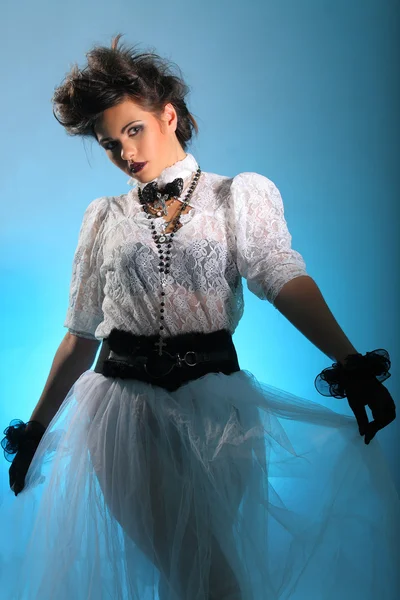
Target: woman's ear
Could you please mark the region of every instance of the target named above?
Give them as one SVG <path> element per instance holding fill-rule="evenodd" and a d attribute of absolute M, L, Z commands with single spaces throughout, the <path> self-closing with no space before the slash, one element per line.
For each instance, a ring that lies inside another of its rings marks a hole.
<path fill-rule="evenodd" d="M 161 118 L 163 122 L 166 126 L 169 131 L 175 132 L 177 127 L 177 114 L 175 108 L 171 103 L 167 103 L 164 108 Z"/>

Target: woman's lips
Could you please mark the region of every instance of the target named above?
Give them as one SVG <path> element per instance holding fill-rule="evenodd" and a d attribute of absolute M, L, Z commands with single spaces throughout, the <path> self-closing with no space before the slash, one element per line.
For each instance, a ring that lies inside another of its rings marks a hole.
<path fill-rule="evenodd" d="M 132 173 L 136 173 L 142 170 L 147 163 L 148 162 L 142 162 L 140 163 L 132 163 L 130 166 L 130 170 Z"/>

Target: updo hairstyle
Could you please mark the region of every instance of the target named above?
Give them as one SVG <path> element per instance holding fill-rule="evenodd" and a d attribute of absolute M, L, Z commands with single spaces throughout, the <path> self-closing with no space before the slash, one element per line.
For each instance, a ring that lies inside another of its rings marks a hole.
<path fill-rule="evenodd" d="M 111 48 L 96 45 L 86 55 L 88 64 L 82 70 L 75 63 L 61 85 L 56 88 L 52 99 L 53 107 L 53 114 L 69 135 L 96 138 L 94 127 L 104 111 L 130 98 L 143 109 L 159 117 L 167 103 L 172 103 L 177 113 L 177 121 L 176 137 L 185 151 L 194 133 L 198 134 L 198 125 L 186 105 L 185 98 L 189 92 L 189 88 L 184 81 L 178 66 L 152 52 L 139 53 L 135 46 L 127 47 L 119 43 L 122 33 L 112 39 Z M 178 75 L 173 72 L 173 66 L 177 67 Z"/>

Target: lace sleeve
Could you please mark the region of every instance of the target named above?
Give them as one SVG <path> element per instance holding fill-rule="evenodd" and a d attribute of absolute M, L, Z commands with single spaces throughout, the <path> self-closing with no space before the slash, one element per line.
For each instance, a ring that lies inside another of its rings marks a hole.
<path fill-rule="evenodd" d="M 74 255 L 67 313 L 64 325 L 72 334 L 91 339 L 96 339 L 95 332 L 98 326 L 103 320 L 102 304 L 104 297 L 103 287 L 100 275 L 100 269 L 102 262 L 102 252 L 101 235 L 106 205 L 105 198 L 100 198 L 89 205 L 85 212 L 79 234 L 78 244 Z"/>
<path fill-rule="evenodd" d="M 275 184 L 264 176 L 257 173 L 242 173 L 233 178 L 231 190 L 234 204 L 236 238 L 237 248 L 237 263 L 240 274 L 246 279 L 248 289 L 261 299 L 266 299 L 273 304 L 282 287 L 290 280 L 302 275 L 306 275 L 306 265 L 301 255 L 290 247 L 292 238 L 287 227 L 281 195 Z"/>

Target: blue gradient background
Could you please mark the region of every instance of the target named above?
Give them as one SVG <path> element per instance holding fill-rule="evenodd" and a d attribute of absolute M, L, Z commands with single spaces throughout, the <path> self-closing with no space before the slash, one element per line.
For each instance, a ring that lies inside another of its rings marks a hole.
<path fill-rule="evenodd" d="M 43 389 L 55 351 L 63 336 L 72 260 L 85 207 L 96 197 L 128 192 L 127 177 L 114 167 L 96 144 L 68 137 L 52 115 L 50 96 L 75 61 L 84 66 L 84 55 L 94 43 L 109 45 L 112 36 L 122 31 L 126 44 L 140 43 L 143 49 L 152 48 L 178 64 L 192 90 L 188 105 L 198 120 L 201 132 L 190 149 L 204 170 L 232 176 L 242 171 L 256 171 L 272 179 L 281 191 L 294 248 L 300 251 L 340 325 L 360 352 L 386 347 L 393 359 L 392 377 L 386 384 L 398 402 L 400 396 L 399 303 L 399 116 L 400 96 L 398 71 L 399 39 L 399 2 L 392 0 L 328 0 L 239 1 L 225 0 L 133 2 L 129 0 L 49 2 L 49 0 L 3 4 L 0 25 L 1 112 L 0 323 L 2 338 L 0 349 L 0 428 L 4 429 L 12 418 L 28 419 Z M 349 414 L 346 401 L 322 398 L 314 388 L 314 377 L 331 362 L 270 305 L 245 291 L 246 311 L 235 337 L 242 368 L 251 370 L 261 380 Z M 399 420 L 378 434 L 399 488 Z M 9 464 L 3 459 L 0 464 L 2 482 Z"/>

